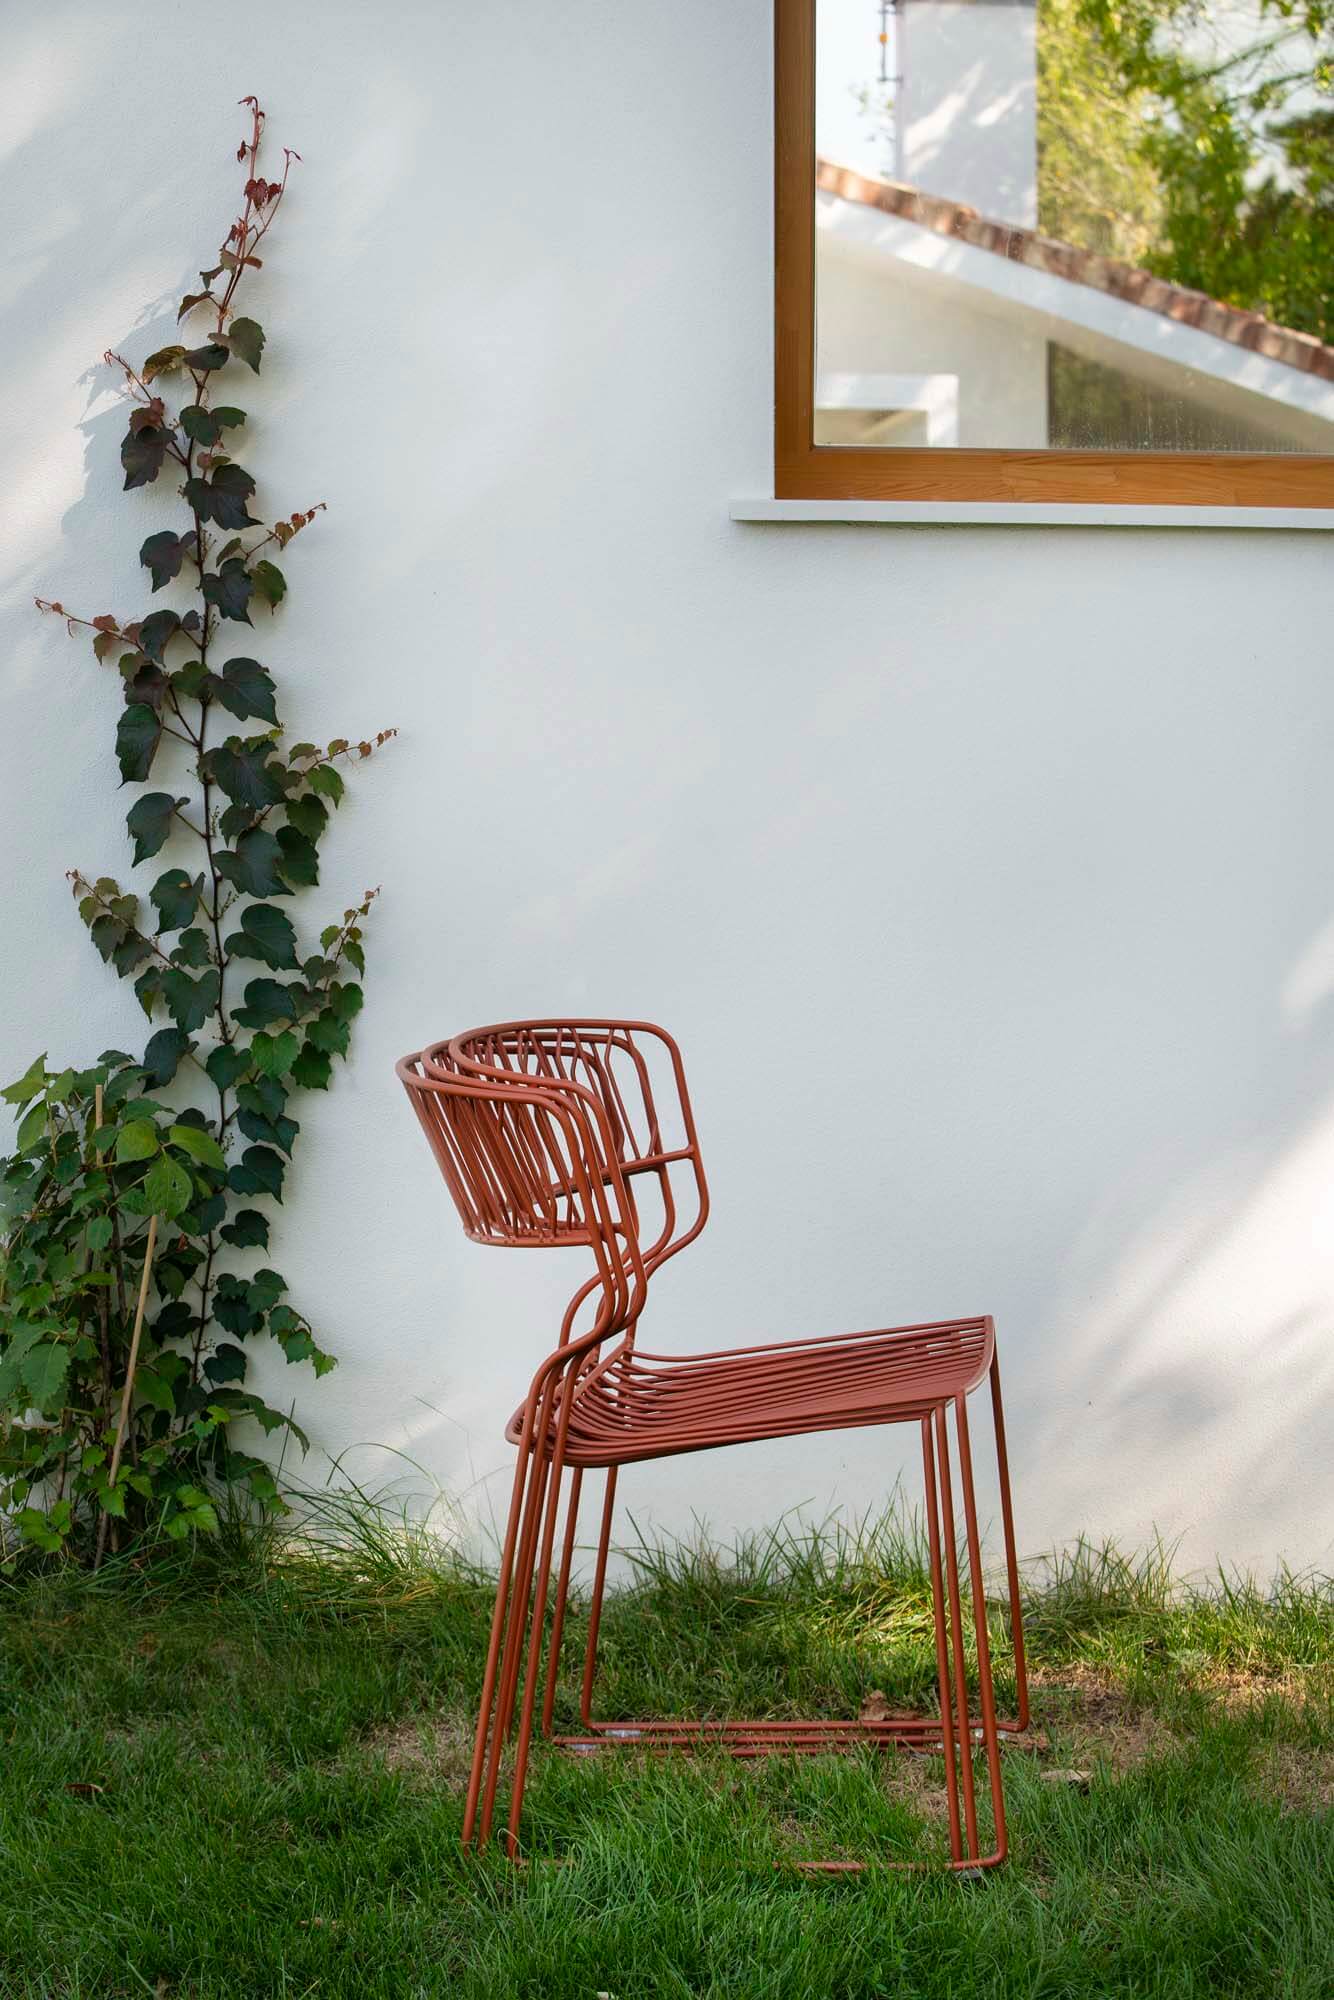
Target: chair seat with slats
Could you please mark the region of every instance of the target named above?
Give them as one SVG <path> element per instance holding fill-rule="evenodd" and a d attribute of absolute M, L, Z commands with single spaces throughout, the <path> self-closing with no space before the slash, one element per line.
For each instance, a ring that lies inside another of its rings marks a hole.
<path fill-rule="evenodd" d="M 975 1319 L 684 1356 L 667 1356 L 622 1344 L 575 1383 L 563 1454 L 570 1465 L 603 1466 L 804 1433 L 919 1419 L 942 1400 L 969 1393 L 984 1379 L 991 1362 L 994 1338 L 989 1319 Z M 524 1429 L 523 1405 L 507 1425 L 507 1438 L 517 1444 Z M 553 1413 L 547 1443 L 551 1449 L 559 1428 L 559 1408 Z"/>

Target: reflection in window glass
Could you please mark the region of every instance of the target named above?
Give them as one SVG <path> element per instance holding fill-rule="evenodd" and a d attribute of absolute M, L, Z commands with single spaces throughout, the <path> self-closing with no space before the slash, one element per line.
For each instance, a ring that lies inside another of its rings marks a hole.
<path fill-rule="evenodd" d="M 817 0 L 816 444 L 1025 449 L 1334 453 L 1334 98 L 1325 79 L 1334 66 L 1334 28 L 1318 0 L 869 0 Z"/>

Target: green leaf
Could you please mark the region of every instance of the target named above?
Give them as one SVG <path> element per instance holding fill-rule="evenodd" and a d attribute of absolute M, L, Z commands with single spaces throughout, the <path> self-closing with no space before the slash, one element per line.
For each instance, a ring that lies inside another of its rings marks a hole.
<path fill-rule="evenodd" d="M 86 1226 L 85 1235 L 90 1252 L 95 1252 L 106 1247 L 113 1239 L 113 1225 L 111 1217 L 106 1215 L 97 1215 L 92 1217 Z"/>
<path fill-rule="evenodd" d="M 172 1417 L 175 1411 L 175 1399 L 171 1386 L 155 1369 L 141 1365 L 135 1377 L 135 1392 L 153 1407 Z"/>
<path fill-rule="evenodd" d="M 257 739 L 244 743 L 234 737 L 226 743 L 207 752 L 202 762 L 209 776 L 234 801 L 247 806 L 262 807 L 280 802 L 284 797 L 288 774 L 282 765 L 272 761 L 273 745 L 266 739 Z"/>
<path fill-rule="evenodd" d="M 307 1028 L 308 1041 L 315 1047 L 330 1054 L 346 1055 L 350 1040 L 350 1028 L 347 1022 L 339 1020 L 332 1010 L 326 1009 Z"/>
<path fill-rule="evenodd" d="M 262 558 L 254 567 L 251 573 L 255 588 L 271 607 L 275 607 L 286 594 L 286 583 L 282 572 L 272 563 Z"/>
<path fill-rule="evenodd" d="M 41 1325 L 18 1325 L 11 1335 L 0 1357 L 0 1401 L 8 1400 L 18 1392 L 22 1383 L 24 1357 L 34 1344 L 43 1338 L 45 1330 Z"/>
<path fill-rule="evenodd" d="M 184 869 L 173 868 L 161 875 L 149 891 L 149 898 L 159 915 L 157 933 L 181 929 L 189 923 L 198 905 L 204 884 L 204 875 L 192 878 Z"/>
<path fill-rule="evenodd" d="M 140 371 L 141 379 L 146 385 L 151 383 L 157 376 L 173 372 L 179 368 L 186 353 L 184 346 L 178 344 L 167 346 L 151 354 L 144 362 Z"/>
<path fill-rule="evenodd" d="M 250 1287 L 252 1300 L 261 1310 L 267 1311 L 276 1304 L 287 1289 L 285 1278 L 271 1269 L 261 1268 L 253 1274 Z"/>
<path fill-rule="evenodd" d="M 154 1338 L 164 1349 L 170 1342 L 186 1337 L 196 1325 L 197 1313 L 191 1305 L 180 1299 L 172 1301 L 157 1314 L 153 1324 Z M 156 1366 L 167 1379 L 176 1380 L 185 1370 L 187 1365 L 182 1358 L 168 1350 L 156 1356 Z"/>
<path fill-rule="evenodd" d="M 167 1132 L 167 1142 L 175 1146 L 203 1165 L 221 1171 L 225 1170 L 226 1162 L 221 1147 L 212 1135 L 197 1125 L 176 1122 Z"/>
<path fill-rule="evenodd" d="M 249 1139 L 274 1145 L 277 1149 L 290 1155 L 300 1128 L 296 1121 L 284 1115 L 287 1094 L 277 1079 L 261 1075 L 255 1081 L 242 1085 L 238 1092 L 237 1121 L 242 1132 Z"/>
<path fill-rule="evenodd" d="M 163 608 L 153 613 L 144 620 L 140 629 L 138 644 L 143 654 L 156 663 L 160 663 L 165 645 L 181 629 L 181 617 L 173 610 Z"/>
<path fill-rule="evenodd" d="M 241 720 L 255 717 L 277 724 L 274 700 L 274 682 L 268 672 L 256 661 L 242 656 L 226 661 L 221 676 L 211 675 L 211 691 L 224 707 Z"/>
<path fill-rule="evenodd" d="M 330 1005 L 336 1017 L 342 1022 L 349 1022 L 361 1011 L 364 1004 L 364 996 L 360 985 L 349 983 L 335 983 L 330 990 Z"/>
<path fill-rule="evenodd" d="M 90 935 L 104 962 L 110 959 L 127 934 L 125 926 L 108 913 L 98 913 L 90 923 Z"/>
<path fill-rule="evenodd" d="M 150 1158 L 159 1151 L 157 1131 L 152 1122 L 146 1119 L 132 1119 L 120 1128 L 116 1141 L 115 1156 L 117 1163 L 126 1164 Z"/>
<path fill-rule="evenodd" d="M 300 1046 L 299 1037 L 290 1030 L 284 1030 L 274 1036 L 261 1032 L 254 1035 L 250 1047 L 250 1055 L 257 1072 L 278 1078 L 289 1070 L 297 1056 Z"/>
<path fill-rule="evenodd" d="M 191 926 L 181 932 L 178 942 L 170 954 L 172 964 L 179 967 L 202 969 L 212 963 L 208 934 L 202 928 Z"/>
<path fill-rule="evenodd" d="M 223 1240 L 237 1248 L 261 1247 L 267 1248 L 269 1244 L 269 1226 L 267 1220 L 261 1212 L 253 1209 L 242 1209 L 235 1214 L 231 1221 L 223 1226 L 220 1232 Z"/>
<path fill-rule="evenodd" d="M 239 465 L 228 463 L 218 467 L 208 480 L 196 476 L 186 480 L 184 489 L 186 498 L 202 519 L 214 521 L 220 528 L 235 529 L 259 524 L 247 511 L 247 504 L 255 489 L 255 480 Z"/>
<path fill-rule="evenodd" d="M 232 320 L 227 330 L 227 336 L 232 353 L 249 365 L 255 373 L 259 372 L 262 349 L 265 343 L 265 336 L 261 327 L 253 319 L 240 318 Z"/>
<path fill-rule="evenodd" d="M 204 1373 L 211 1384 L 221 1384 L 243 1380 L 246 1371 L 247 1362 L 244 1350 L 232 1344 L 223 1343 L 204 1361 Z"/>
<path fill-rule="evenodd" d="M 181 1164 L 164 1154 L 155 1163 L 147 1175 L 144 1186 L 144 1197 L 150 1212 L 156 1212 L 169 1219 L 177 1215 L 188 1206 L 192 1193 L 192 1183 L 188 1172 Z"/>
<path fill-rule="evenodd" d="M 165 843 L 170 831 L 172 818 L 178 806 L 186 802 L 184 798 L 174 798 L 169 794 L 159 792 L 147 794 L 138 799 L 127 814 L 127 828 L 135 843 L 133 861 L 136 865 L 157 853 Z"/>
<path fill-rule="evenodd" d="M 162 726 L 156 711 L 147 703 L 132 703 L 123 710 L 118 721 L 116 736 L 116 750 L 123 783 L 147 779 L 162 732 Z"/>
<path fill-rule="evenodd" d="M 336 806 L 344 796 L 345 786 L 342 777 L 332 764 L 321 764 L 310 770 L 308 781 L 314 790 L 328 797 Z"/>
<path fill-rule="evenodd" d="M 211 410 L 198 403 L 188 406 L 181 411 L 180 422 L 186 436 L 194 442 L 206 447 L 216 446 L 220 442 L 222 429 L 245 424 L 245 412 L 232 406 L 215 406 Z"/>
<path fill-rule="evenodd" d="M 30 1348 L 22 1361 L 22 1377 L 36 1407 L 44 1411 L 57 1402 L 64 1388 L 70 1361 L 70 1349 L 59 1342 L 46 1342 Z"/>
<path fill-rule="evenodd" d="M 332 1062 L 330 1055 L 307 1041 L 292 1066 L 291 1073 L 294 1081 L 303 1088 L 327 1089 L 331 1080 Z"/>
<path fill-rule="evenodd" d="M 129 930 L 120 941 L 111 955 L 111 960 L 118 975 L 124 977 L 146 958 L 151 955 L 151 948 L 146 939 L 137 932 Z"/>
<path fill-rule="evenodd" d="M 295 931 L 289 918 L 281 911 L 268 904 L 258 903 L 247 908 L 242 917 L 240 931 L 232 934 L 225 940 L 225 949 L 232 957 L 257 958 L 274 969 L 295 969 L 297 965 Z"/>
<path fill-rule="evenodd" d="M 253 1145 L 246 1148 L 240 1162 L 229 1168 L 228 1183 L 234 1192 L 241 1194 L 266 1193 L 280 1200 L 285 1167 L 285 1163 L 279 1154 L 262 1145 Z"/>
<path fill-rule="evenodd" d="M 48 1115 L 48 1107 L 44 1097 L 33 1104 L 20 1123 L 16 1136 L 17 1149 L 21 1152 L 45 1137 Z"/>
<path fill-rule="evenodd" d="M 210 1079 L 219 1090 L 229 1089 L 251 1067 L 248 1054 L 232 1046 L 219 1046 L 210 1052 L 205 1064 Z"/>
<path fill-rule="evenodd" d="M 188 1037 L 175 1027 L 159 1029 L 150 1039 L 144 1052 L 143 1063 L 147 1084 L 151 1088 L 162 1088 L 171 1082 L 181 1062 L 191 1047 Z"/>
<path fill-rule="evenodd" d="M 233 1273 L 224 1273 L 217 1282 L 212 1300 L 213 1316 L 227 1332 L 242 1338 L 258 1330 L 262 1324 L 264 1309 L 252 1286 Z"/>
<path fill-rule="evenodd" d="M 59 1553 L 69 1526 L 55 1524 L 50 1515 L 32 1507 L 25 1507 L 15 1516 L 17 1525 L 25 1541 L 50 1553 Z"/>
<path fill-rule="evenodd" d="M 293 826 L 282 826 L 276 836 L 281 853 L 282 872 L 288 882 L 295 887 L 312 886 L 318 883 L 318 858 L 314 843 Z"/>
<path fill-rule="evenodd" d="M 235 803 L 231 803 L 224 808 L 219 818 L 219 830 L 225 839 L 232 839 L 258 825 L 259 816 L 253 807 Z"/>
<path fill-rule="evenodd" d="M 152 708 L 160 715 L 169 683 L 168 677 L 163 667 L 131 654 L 123 658 L 119 664 L 124 681 L 124 698 L 127 703 L 142 703 Z"/>
<path fill-rule="evenodd" d="M 218 873 L 245 893 L 260 898 L 291 893 L 277 872 L 282 860 L 282 851 L 276 838 L 264 829 L 257 828 L 244 833 L 238 838 L 234 852 L 225 852 L 217 857 L 215 865 Z"/>
<path fill-rule="evenodd" d="M 146 1014 L 151 1019 L 156 1004 L 161 995 L 160 991 L 162 971 L 158 965 L 151 965 L 135 983 L 134 990 Z"/>
<path fill-rule="evenodd" d="M 226 1215 L 227 1207 L 225 1194 L 219 1190 L 200 1198 L 197 1192 L 190 1208 L 180 1219 L 181 1229 L 193 1236 L 205 1236 L 219 1227 Z"/>
<path fill-rule="evenodd" d="M 288 823 L 313 843 L 319 839 L 328 823 L 328 812 L 319 798 L 308 795 L 286 801 L 285 808 Z"/>
<path fill-rule="evenodd" d="M 295 1019 L 298 1009 L 297 1000 L 291 988 L 275 980 L 261 978 L 248 981 L 244 991 L 244 1006 L 234 1010 L 234 1019 L 246 1028 L 263 1029 L 275 1022 Z"/>
<path fill-rule="evenodd" d="M 172 671 L 168 678 L 174 692 L 192 699 L 199 698 L 207 686 L 210 676 L 202 661 L 192 660 L 180 668 Z"/>
<path fill-rule="evenodd" d="M 181 351 L 184 365 L 197 372 L 205 372 L 215 370 L 225 365 L 229 358 L 229 350 L 217 342 L 211 342 L 189 351 Z"/>
<path fill-rule="evenodd" d="M 168 529 L 150 536 L 142 544 L 140 551 L 140 562 L 150 570 L 154 593 L 178 575 L 188 546 L 194 540 L 192 535 L 181 536 Z"/>
<path fill-rule="evenodd" d="M 120 449 L 121 463 L 126 475 L 123 490 L 131 490 L 155 481 L 161 469 L 171 433 L 165 429 L 152 425 L 142 425 L 126 434 Z"/>
<path fill-rule="evenodd" d="M 17 1106 L 25 1105 L 30 1099 L 44 1090 L 46 1078 L 46 1059 L 44 1053 L 36 1058 L 21 1078 L 0 1091 L 0 1099 Z"/>
<path fill-rule="evenodd" d="M 234 557 L 221 563 L 217 573 L 205 573 L 201 586 L 205 601 L 215 606 L 222 618 L 251 624 L 247 608 L 253 589 L 252 579 L 242 560 Z"/>
<path fill-rule="evenodd" d="M 159 983 L 159 990 L 176 1025 L 187 1034 L 200 1029 L 217 1007 L 220 984 L 217 969 L 209 969 L 196 980 L 183 970 L 173 968 L 162 973 Z"/>
<path fill-rule="evenodd" d="M 211 447 L 220 441 L 221 429 L 216 412 L 196 402 L 181 409 L 179 421 L 188 439 L 204 447 Z"/>

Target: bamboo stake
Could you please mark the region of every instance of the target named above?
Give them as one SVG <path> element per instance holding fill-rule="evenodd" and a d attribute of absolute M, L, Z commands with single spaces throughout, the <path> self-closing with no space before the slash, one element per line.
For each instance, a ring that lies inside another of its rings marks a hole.
<path fill-rule="evenodd" d="M 98 1287 L 98 1300 L 99 1348 L 105 1394 L 110 1398 L 112 1382 L 111 1369 L 109 1325 L 109 1297 L 105 1287 Z M 100 1083 L 95 1087 L 94 1132 L 100 1131 L 103 1121 L 103 1087 Z M 93 1254 L 90 1248 L 88 1260 L 90 1269 L 93 1261 Z"/>
<path fill-rule="evenodd" d="M 120 1462 L 130 1407 L 157 1235 L 158 1219 L 155 1213 L 150 1217 L 141 1279 L 118 1421 L 108 1476 L 108 1485 L 114 1485 Z M 94 1568 L 100 1567 L 110 1515 L 104 1511 L 99 1529 Z"/>
<path fill-rule="evenodd" d="M 134 1322 L 126 1377 L 109 1474 L 109 1483 L 113 1483 L 119 1466 L 128 1416 L 150 1281 L 151 1267 L 155 1249 L 158 1219 L 155 1213 L 150 1217 L 143 1269 Z"/>

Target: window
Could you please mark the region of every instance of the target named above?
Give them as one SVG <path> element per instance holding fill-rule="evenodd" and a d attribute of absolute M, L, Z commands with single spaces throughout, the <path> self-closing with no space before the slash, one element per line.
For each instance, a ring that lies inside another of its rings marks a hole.
<path fill-rule="evenodd" d="M 972 0 L 776 0 L 776 496 L 786 498 L 1334 507 L 1334 97 L 1327 94 L 1334 32 L 1311 0 Z"/>

